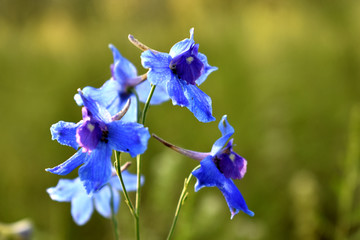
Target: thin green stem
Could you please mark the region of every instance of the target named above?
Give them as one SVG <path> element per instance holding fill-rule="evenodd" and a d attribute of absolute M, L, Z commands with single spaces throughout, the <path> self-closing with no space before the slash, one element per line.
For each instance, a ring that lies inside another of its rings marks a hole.
<path fill-rule="evenodd" d="M 192 172 L 199 168 L 200 166 L 195 167 L 193 170 L 188 177 L 189 178 L 185 178 L 184 185 L 183 189 L 179 198 L 179 199 L 175 213 L 174 217 L 173 222 L 168 235 L 167 240 L 170 240 L 173 234 L 177 221 L 181 208 L 185 201 L 188 195 L 187 189 L 190 182 L 192 178 L 193 177 Z"/>
<path fill-rule="evenodd" d="M 119 236 L 118 225 L 116 217 L 116 215 L 114 207 L 114 197 L 113 190 L 110 184 L 108 184 L 109 190 L 110 188 L 111 198 L 110 202 L 111 206 L 111 214 L 112 220 L 114 231 L 115 239 L 118 240 L 119 240 Z"/>
<path fill-rule="evenodd" d="M 124 195 L 125 199 L 125 203 L 127 204 L 132 215 L 136 218 L 134 208 L 132 203 L 129 197 L 123 180 L 122 175 L 120 159 L 120 152 L 114 151 L 115 159 L 115 165 L 116 171 L 120 181 Z"/>
<path fill-rule="evenodd" d="M 137 163 L 137 189 L 136 193 L 135 212 L 135 219 L 136 239 L 139 240 L 140 238 L 140 223 L 139 225 L 140 217 L 140 209 L 141 189 L 141 155 L 137 155 L 136 159 Z M 149 107 L 151 99 L 155 90 L 156 85 L 151 85 L 151 89 L 146 102 L 145 103 L 144 108 L 142 114 L 141 122 L 140 123 L 144 125 L 145 123 L 147 111 Z"/>

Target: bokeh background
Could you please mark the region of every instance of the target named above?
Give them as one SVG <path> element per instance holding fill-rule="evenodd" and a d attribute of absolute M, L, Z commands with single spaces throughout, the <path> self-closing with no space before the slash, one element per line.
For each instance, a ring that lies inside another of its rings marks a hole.
<path fill-rule="evenodd" d="M 182 147 L 200 151 L 209 151 L 213 142 L 221 135 L 216 126 L 224 113 L 235 129 L 235 150 L 248 160 L 248 171 L 244 179 L 236 182 L 251 209 L 257 214 L 252 218 L 240 212 L 232 221 L 223 196 L 217 189 L 207 188 L 194 194 L 192 181 L 187 201 L 180 215 L 173 239 L 360 239 L 359 139 L 360 61 L 360 1 L 206 0 L 159 1 L 121 0 L 0 0 L 0 152 L 1 156 L 0 185 L 0 223 L 9 223 L 28 218 L 34 226 L 33 239 L 113 239 L 112 223 L 96 213 L 85 226 L 79 227 L 73 221 L 70 214 L 70 204 L 51 201 L 46 192 L 47 188 L 55 185 L 60 177 L 43 171 L 64 161 L 73 154 L 74 150 L 51 140 L 50 125 L 60 120 L 76 122 L 81 119 L 81 111 L 73 99 L 76 89 L 87 86 L 100 87 L 110 76 L 111 53 L 107 44 L 113 43 L 124 56 L 135 64 L 140 75 L 145 72 L 140 63 L 140 51 L 128 42 L 127 35 L 131 33 L 142 42 L 159 51 L 168 52 L 173 44 L 189 36 L 189 28 L 195 27 L 195 41 L 200 44 L 200 51 L 207 55 L 210 64 L 219 67 L 200 88 L 213 99 L 213 113 L 217 121 L 205 124 L 199 123 L 188 110 L 168 103 L 150 107 L 147 122 L 150 131 Z M 142 196 L 141 223 L 143 239 L 165 239 L 171 222 L 184 180 L 197 163 L 165 148 L 152 138 L 142 163 L 146 180 Z M 133 220 L 124 202 L 118 214 L 121 239 L 134 239 Z M 135 163 L 129 170 L 135 172 Z"/>

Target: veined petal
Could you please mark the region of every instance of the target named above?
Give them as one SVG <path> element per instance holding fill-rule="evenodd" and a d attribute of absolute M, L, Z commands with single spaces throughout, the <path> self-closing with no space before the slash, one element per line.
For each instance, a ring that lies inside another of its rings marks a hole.
<path fill-rule="evenodd" d="M 126 81 L 137 76 L 137 71 L 135 67 L 130 61 L 123 57 L 117 49 L 111 44 L 110 43 L 109 47 L 113 53 L 114 61 L 114 63 L 112 67 L 112 73 L 115 80 L 122 84 L 126 84 Z"/>
<path fill-rule="evenodd" d="M 220 138 L 213 144 L 211 152 L 211 155 L 215 156 L 224 146 L 229 139 L 233 134 L 235 132 L 233 127 L 228 123 L 227 119 L 227 115 L 224 115 L 220 121 L 218 125 L 218 127 L 222 134 L 222 137 Z"/>
<path fill-rule="evenodd" d="M 202 91 L 195 85 L 188 84 L 181 82 L 184 90 L 185 90 L 185 95 L 189 102 L 189 104 L 187 107 L 194 115 L 200 122 L 210 122 L 215 120 L 215 119 L 212 115 L 212 103 L 211 98 Z"/>
<path fill-rule="evenodd" d="M 164 102 L 169 100 L 169 96 L 166 89 L 166 84 L 162 82 L 157 85 L 156 86 L 155 90 L 151 99 L 150 104 L 154 105 L 163 103 Z M 149 81 L 147 80 L 146 80 L 135 87 L 137 93 L 140 101 L 145 103 L 146 102 L 151 89 L 151 85 Z"/>
<path fill-rule="evenodd" d="M 136 155 L 144 153 L 147 148 L 147 144 L 150 137 L 149 130 L 142 125 L 137 123 L 129 122 L 118 121 L 114 121 L 108 124 L 108 142 L 112 147 L 114 149 L 118 151 L 124 152 L 128 152 L 133 157 L 137 156 Z"/>
<path fill-rule="evenodd" d="M 116 81 L 112 79 L 110 79 L 104 83 L 102 87 L 98 88 L 89 87 L 85 87 L 82 91 L 84 95 L 88 96 L 92 99 L 97 102 L 102 106 L 106 108 L 110 113 L 112 115 L 116 114 L 117 113 L 119 108 L 118 106 L 120 101 L 119 96 L 120 94 L 123 90 L 120 84 Z M 75 94 L 74 98 L 76 102 L 79 106 L 83 105 L 83 102 L 80 96 L 80 94 Z"/>
<path fill-rule="evenodd" d="M 70 202 L 72 198 L 76 193 L 78 189 L 79 180 L 78 182 L 77 179 L 60 179 L 55 187 L 47 188 L 47 192 L 52 200 L 62 202 Z"/>
<path fill-rule="evenodd" d="M 232 181 L 232 180 L 225 177 L 218 169 L 214 163 L 210 155 L 200 162 L 201 166 L 200 168 L 192 172 L 192 173 L 198 180 L 195 186 L 195 190 L 196 192 L 200 189 L 204 187 L 217 187 L 223 194 L 228 205 L 230 209 L 231 214 L 231 218 L 239 212 L 239 210 L 243 211 L 248 215 L 252 216 L 255 214 L 249 210 L 247 206 L 245 201 L 240 192 Z"/>
<path fill-rule="evenodd" d="M 107 123 L 111 121 L 111 114 L 104 108 L 106 107 L 101 106 L 93 99 L 89 96 L 85 95 L 85 93 L 81 92 L 79 92 L 79 94 L 82 100 L 84 106 L 91 114 L 93 118 L 102 122 Z"/>
<path fill-rule="evenodd" d="M 186 85 L 185 81 L 179 79 L 173 74 L 171 77 L 170 81 L 167 84 L 167 90 L 168 94 L 172 100 L 173 105 L 178 105 L 183 107 L 184 106 L 188 107 L 190 103 L 189 102 L 184 93 L 184 86 Z M 184 82 L 184 84 L 181 83 Z"/>
<path fill-rule="evenodd" d="M 112 170 L 111 159 L 112 150 L 108 144 L 103 142 L 99 142 L 98 147 L 90 152 L 92 153 L 87 154 L 85 164 L 79 168 L 79 174 L 80 178 L 84 185 L 88 194 L 89 194 L 98 190 L 105 184 L 110 180 Z"/>
<path fill-rule="evenodd" d="M 177 43 L 171 48 L 169 53 L 172 58 L 173 58 L 176 56 L 189 49 L 192 44 L 194 44 L 193 36 L 194 32 L 194 28 L 191 28 L 190 31 L 190 38 L 187 38 Z"/>
<path fill-rule="evenodd" d="M 201 85 L 206 79 L 211 72 L 218 70 L 218 68 L 213 66 L 210 66 L 208 63 L 207 58 L 204 54 L 200 53 L 199 52 L 197 56 L 204 65 L 204 70 L 203 72 L 197 80 L 195 81 L 197 85 Z"/>
<path fill-rule="evenodd" d="M 113 193 L 113 198 L 114 210 L 115 214 L 118 210 L 120 201 L 120 197 L 118 191 L 114 188 L 113 188 L 108 185 L 105 185 L 104 187 L 94 194 L 94 202 L 96 210 L 103 216 L 107 218 L 111 217 L 112 213 L 111 208 L 111 196 Z M 111 194 L 110 188 L 114 192 Z"/>
<path fill-rule="evenodd" d="M 76 140 L 76 131 L 78 127 L 82 124 L 82 120 L 78 123 L 60 121 L 57 123 L 52 125 L 50 129 L 52 136 L 52 140 L 57 140 L 60 144 L 70 146 L 74 148 L 76 150 L 79 146 Z"/>
<path fill-rule="evenodd" d="M 171 58 L 169 54 L 165 53 L 157 52 L 155 53 L 150 50 L 146 50 L 148 51 L 144 51 L 141 55 L 141 60 L 143 67 L 152 69 L 148 72 L 148 74 L 147 78 L 149 82 L 155 85 L 157 85 L 162 82 L 167 82 L 170 78 L 172 73 L 170 68 L 169 67 L 170 61 L 171 63 Z"/>
<path fill-rule="evenodd" d="M 90 218 L 92 214 L 94 209 L 93 206 L 92 197 L 86 194 L 85 190 L 79 192 L 76 196 L 72 198 L 71 203 L 71 214 L 76 224 L 80 225 L 84 225 Z"/>
<path fill-rule="evenodd" d="M 53 168 L 49 168 L 45 169 L 47 171 L 55 174 L 62 175 L 66 175 L 73 171 L 75 168 L 79 166 L 85 162 L 86 154 L 80 149 L 71 157 L 68 160 L 61 164 Z"/>

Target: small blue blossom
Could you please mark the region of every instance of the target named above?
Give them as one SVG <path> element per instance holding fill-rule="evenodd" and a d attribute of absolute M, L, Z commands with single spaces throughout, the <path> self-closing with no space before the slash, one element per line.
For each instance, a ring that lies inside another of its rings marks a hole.
<path fill-rule="evenodd" d="M 82 92 L 103 106 L 113 115 L 119 112 L 124 106 L 129 99 L 131 99 L 131 104 L 129 109 L 122 120 L 127 121 L 136 122 L 137 114 L 137 100 L 135 95 L 131 90 L 131 88 L 135 88 L 141 102 L 146 102 L 148 96 L 151 88 L 149 81 L 142 78 L 142 76 L 137 76 L 137 71 L 134 65 L 128 60 L 122 56 L 118 50 L 111 43 L 109 46 L 113 54 L 114 62 L 111 67 L 112 78 L 104 83 L 102 87 L 98 88 L 94 88 L 89 86 L 84 88 Z M 149 104 L 159 104 L 170 99 L 169 98 L 165 88 L 157 87 Z M 83 102 L 79 94 L 75 94 L 74 99 L 79 106 L 83 105 Z"/>
<path fill-rule="evenodd" d="M 75 179 L 60 179 L 56 187 L 47 188 L 47 192 L 53 200 L 61 202 L 71 202 L 71 214 L 76 224 L 83 225 L 88 222 L 95 208 L 103 217 L 110 218 L 112 214 L 111 201 L 111 196 L 113 196 L 113 205 L 114 213 L 118 212 L 120 201 L 120 196 L 118 191 L 122 189 L 118 177 L 114 174 L 109 181 L 107 185 L 105 185 L 97 191 L 89 195 L 86 191 L 79 177 Z M 137 187 L 137 176 L 126 171 L 122 171 L 122 175 L 124 182 L 127 191 L 136 191 Z M 144 179 L 142 178 L 142 184 Z"/>
<path fill-rule="evenodd" d="M 90 193 L 99 190 L 104 184 L 108 182 L 111 176 L 111 160 L 112 150 L 129 153 L 132 157 L 145 152 L 150 135 L 147 128 L 140 124 L 132 122 L 125 122 L 117 119 L 118 115 L 111 117 L 110 113 L 91 98 L 86 96 L 80 91 L 80 96 L 84 105 L 82 109 L 83 119 L 78 124 L 61 121 L 51 126 L 52 139 L 57 141 L 61 144 L 70 146 L 76 149 L 81 147 L 73 156 L 63 163 L 53 168 L 45 169 L 49 172 L 60 175 L 66 175 L 82 164 L 79 170 L 79 176 L 89 194 Z"/>
<path fill-rule="evenodd" d="M 228 123 L 226 114 L 222 118 L 218 126 L 222 134 L 222 137 L 215 141 L 210 152 L 206 153 L 187 150 L 173 145 L 154 135 L 153 136 L 165 145 L 178 152 L 193 159 L 201 161 L 200 162 L 201 167 L 193 171 L 192 173 L 198 180 L 195 186 L 195 191 L 197 191 L 204 187 L 217 187 L 223 194 L 231 212 L 231 220 L 240 210 L 251 216 L 255 216 L 253 212 L 249 210 L 242 195 L 231 179 L 239 179 L 243 178 L 246 172 L 247 165 L 247 161 L 242 157 L 233 151 L 232 147 L 233 145 L 233 140 L 228 141 L 234 133 L 234 128 Z"/>
<path fill-rule="evenodd" d="M 188 108 L 200 122 L 206 122 L 215 121 L 215 119 L 212 114 L 211 98 L 199 89 L 197 85 L 199 85 L 204 82 L 209 74 L 218 69 L 209 65 L 207 61 L 207 57 L 203 54 L 198 52 L 199 45 L 193 40 L 194 29 L 190 29 L 190 38 L 186 39 L 175 44 L 171 49 L 169 53 L 164 53 L 151 50 L 144 51 L 141 56 L 142 66 L 151 70 L 148 73 L 148 80 L 152 84 L 167 90 L 167 93 L 172 100 L 173 104 Z"/>

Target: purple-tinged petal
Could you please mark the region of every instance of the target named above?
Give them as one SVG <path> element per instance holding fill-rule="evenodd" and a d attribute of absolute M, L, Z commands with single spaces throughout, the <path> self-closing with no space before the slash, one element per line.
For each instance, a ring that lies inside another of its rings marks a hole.
<path fill-rule="evenodd" d="M 60 202 L 70 202 L 71 200 L 78 190 L 78 185 L 79 181 L 76 180 L 78 179 L 71 179 L 73 180 L 67 179 L 60 179 L 55 187 L 47 188 L 47 192 L 52 200 Z"/>
<path fill-rule="evenodd" d="M 233 179 L 239 179 L 243 178 L 246 172 L 247 165 L 247 161 L 242 157 L 236 153 L 232 150 L 233 140 L 233 139 L 229 141 L 229 142 L 225 148 L 217 154 L 215 155 L 214 160 L 215 163 L 220 171 L 221 172 L 223 173 L 225 177 Z"/>
<path fill-rule="evenodd" d="M 88 222 L 92 214 L 94 209 L 92 199 L 92 197 L 86 194 L 85 190 L 83 190 L 78 192 L 76 196 L 72 198 L 71 203 L 71 214 L 76 224 L 80 225 L 84 225 L 87 221 Z"/>
<path fill-rule="evenodd" d="M 188 107 L 190 103 L 189 102 L 184 93 L 184 85 L 188 85 L 186 83 L 182 84 L 183 80 L 180 80 L 174 75 L 173 74 L 170 80 L 167 84 L 167 90 L 169 95 L 172 100 L 173 105 L 178 105 L 183 107 L 184 106 Z"/>
<path fill-rule="evenodd" d="M 193 36 L 194 32 L 194 28 L 191 28 L 190 31 L 190 39 L 187 38 L 177 43 L 171 48 L 169 53 L 172 58 L 173 58 L 178 55 L 187 50 L 191 47 L 190 46 L 194 44 Z"/>
<path fill-rule="evenodd" d="M 226 178 L 218 169 L 215 165 L 211 156 L 209 156 L 200 162 L 201 166 L 200 168 L 192 172 L 192 173 L 198 180 L 195 186 L 195 191 L 197 191 L 204 187 L 216 187 L 222 192 L 229 207 L 231 214 L 231 218 L 241 210 L 242 211 L 251 216 L 255 214 L 249 210 L 247 206 L 245 201 L 240 192 L 231 179 Z"/>
<path fill-rule="evenodd" d="M 85 96 L 88 96 L 99 104 L 107 109 L 110 113 L 112 115 L 116 114 L 119 110 L 119 104 L 120 98 L 119 100 L 119 95 L 123 90 L 120 84 L 116 81 L 112 79 L 110 79 L 104 83 L 102 87 L 98 88 L 89 87 L 85 87 L 82 91 Z M 76 94 L 74 97 L 75 100 L 78 105 L 81 106 L 83 105 L 83 102 L 80 96 L 80 94 Z"/>
<path fill-rule="evenodd" d="M 111 197 L 113 194 L 113 202 L 114 212 L 116 213 L 118 210 L 120 201 L 120 197 L 118 191 L 112 187 L 108 186 L 110 185 L 105 185 L 105 186 L 93 195 L 95 208 L 103 217 L 107 218 L 111 217 L 112 213 L 111 208 Z M 113 191 L 112 193 L 110 192 Z"/>
<path fill-rule="evenodd" d="M 115 121 L 108 124 L 108 142 L 112 149 L 123 152 L 128 152 L 133 157 L 137 156 L 136 155 L 144 153 L 147 148 L 147 144 L 150 137 L 149 130 L 142 125 L 137 123 L 119 121 Z"/>
<path fill-rule="evenodd" d="M 214 71 L 218 70 L 218 68 L 213 66 L 210 66 L 208 63 L 207 58 L 204 54 L 200 53 L 198 53 L 197 57 L 199 58 L 204 65 L 204 70 L 201 75 L 196 81 L 196 84 L 199 85 L 200 85 L 205 81 L 209 74 L 213 72 Z"/>
<path fill-rule="evenodd" d="M 234 133 L 235 131 L 233 127 L 228 123 L 227 119 L 227 115 L 224 115 L 220 121 L 218 125 L 218 127 L 222 134 L 222 137 L 220 138 L 213 144 L 211 152 L 211 155 L 215 156 L 224 146 L 226 143 Z"/>
<path fill-rule="evenodd" d="M 90 113 L 92 118 L 99 121 L 106 123 L 110 122 L 111 120 L 111 114 L 104 108 L 106 107 L 101 106 L 95 101 L 90 97 L 85 95 L 86 94 L 80 91 L 79 94 L 82 100 L 84 106 Z"/>
<path fill-rule="evenodd" d="M 78 144 L 76 141 L 76 131 L 78 127 L 82 124 L 82 120 L 78 123 L 60 121 L 57 123 L 52 125 L 50 129 L 52 136 L 52 140 L 57 140 L 60 144 L 70 146 L 76 149 L 80 146 Z"/>
<path fill-rule="evenodd" d="M 88 194 L 94 192 L 98 190 L 105 184 L 110 180 L 112 170 L 111 159 L 112 150 L 107 143 L 100 141 L 96 149 L 94 149 L 91 153 L 86 155 L 86 160 L 84 165 L 79 168 L 79 174 L 80 178 L 83 183 Z"/>
<path fill-rule="evenodd" d="M 112 50 L 114 59 L 114 63 L 112 66 L 112 75 L 114 79 L 123 85 L 126 85 L 127 80 L 133 78 L 137 77 L 137 71 L 134 65 L 120 54 L 120 53 L 111 43 L 108 47 Z"/>
<path fill-rule="evenodd" d="M 171 59 L 170 55 L 166 53 L 163 53 L 159 52 L 155 53 L 150 50 L 146 50 L 148 51 L 144 51 L 141 55 L 141 61 L 144 68 L 150 68 L 150 71 L 148 73 L 147 78 L 149 82 L 155 85 L 157 85 L 163 82 L 166 82 L 171 78 L 172 72 L 169 66 Z"/>
<path fill-rule="evenodd" d="M 189 102 L 189 104 L 187 107 L 194 115 L 200 122 L 210 122 L 215 120 L 215 119 L 212 115 L 212 105 L 211 107 L 212 102 L 210 97 L 200 90 L 197 86 L 184 83 L 181 82 L 184 90 L 185 90 L 185 95 Z"/>
<path fill-rule="evenodd" d="M 150 102 L 150 104 L 154 105 L 163 103 L 164 102 L 169 100 L 169 96 L 166 89 L 166 84 L 164 83 L 159 83 L 156 87 Z M 149 81 L 147 80 L 146 80 L 135 87 L 137 93 L 140 101 L 145 103 L 146 102 L 151 89 L 151 85 Z"/>
<path fill-rule="evenodd" d="M 100 126 L 99 122 L 88 120 L 87 120 L 79 127 L 78 128 L 76 134 L 76 139 L 78 143 L 83 149 L 84 152 L 89 152 L 94 149 L 95 149 L 101 139 L 103 134 L 101 129 Z"/>
<path fill-rule="evenodd" d="M 82 149 L 80 149 L 71 157 L 66 161 L 59 165 L 53 168 L 49 168 L 45 169 L 45 170 L 54 174 L 62 175 L 66 175 L 73 171 L 76 168 L 85 162 L 85 158 L 87 157 L 87 154 L 82 151 Z"/>

